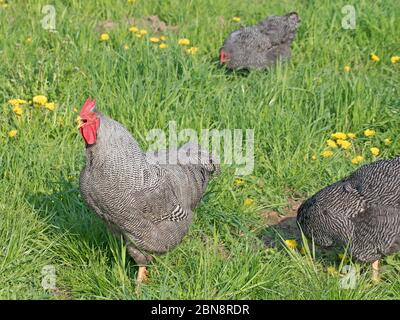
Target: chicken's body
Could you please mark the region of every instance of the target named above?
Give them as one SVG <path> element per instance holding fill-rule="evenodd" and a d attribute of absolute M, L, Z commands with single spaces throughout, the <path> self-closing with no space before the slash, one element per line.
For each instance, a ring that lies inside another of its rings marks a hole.
<path fill-rule="evenodd" d="M 115 233 L 122 234 L 127 244 L 128 251 L 138 265 L 145 266 L 151 259 L 150 253 L 163 253 L 179 244 L 186 233 L 192 221 L 192 211 L 200 200 L 207 186 L 208 181 L 212 173 L 218 170 L 218 166 L 213 163 L 210 155 L 207 159 L 208 163 L 188 164 L 161 164 L 154 161 L 149 161 L 129 132 L 119 123 L 97 112 L 95 112 L 101 124 L 98 129 L 96 143 L 86 146 L 86 164 L 80 175 L 80 190 L 85 201 L 109 226 Z M 186 149 L 193 149 L 194 144 Z"/>
<path fill-rule="evenodd" d="M 232 69 L 262 69 L 273 65 L 279 58 L 284 59 L 288 59 L 291 55 L 291 46 L 292 42 L 295 37 L 299 19 L 298 14 L 293 12 L 283 16 L 271 16 L 260 22 L 256 25 L 242 28 L 231 33 L 224 42 L 223 46 L 220 50 L 220 57 L 221 63 L 225 63 L 227 68 Z"/>
<path fill-rule="evenodd" d="M 316 244 L 326 247 L 338 244 L 345 245 L 349 244 L 350 253 L 356 258 L 365 262 L 373 262 L 379 260 L 382 256 L 391 254 L 400 251 L 400 156 L 391 160 L 382 160 L 363 166 L 347 177 L 321 190 L 302 204 L 299 209 L 297 221 L 307 237 L 313 238 Z"/>

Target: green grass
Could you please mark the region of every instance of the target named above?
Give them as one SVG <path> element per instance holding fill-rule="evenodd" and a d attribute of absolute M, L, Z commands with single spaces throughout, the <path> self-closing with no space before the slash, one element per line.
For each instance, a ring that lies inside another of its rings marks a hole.
<path fill-rule="evenodd" d="M 8 8 L 0 11 L 0 299 L 362 299 L 400 298 L 400 260 L 396 256 L 386 259 L 383 280 L 378 284 L 371 284 L 368 266 L 355 265 L 360 270 L 356 289 L 341 289 L 342 276 L 328 274 L 325 267 L 342 265 L 335 253 L 302 255 L 283 248 L 272 249 L 265 248 L 262 238 L 269 231 L 260 212 L 267 210 L 283 211 L 290 197 L 301 195 L 305 197 L 351 172 L 357 167 L 349 162 L 355 151 L 335 151 L 333 158 L 311 160 L 311 156 L 323 151 L 325 141 L 333 131 L 355 132 L 360 138 L 364 129 L 373 128 L 378 133 L 373 139 L 357 138 L 357 154 L 361 153 L 370 161 L 369 149 L 372 145 L 381 147 L 381 158 L 390 158 L 399 153 L 400 64 L 392 65 L 389 57 L 400 54 L 398 38 L 400 4 L 397 0 L 375 1 L 359 0 L 356 5 L 357 27 L 354 31 L 341 29 L 342 7 L 348 1 L 257 1 L 243 0 L 227 1 L 139 0 L 133 5 L 121 1 L 52 1 L 56 8 L 56 33 L 50 33 L 41 27 L 41 8 L 47 1 L 10 1 Z M 149 269 L 151 279 L 138 297 L 135 291 L 136 266 L 127 254 L 121 241 L 112 237 L 99 219 L 87 209 L 79 195 L 78 177 L 84 162 L 84 144 L 76 129 L 74 107 L 79 108 L 88 96 L 96 97 L 99 109 L 127 126 L 142 147 L 147 149 L 146 133 L 153 128 L 167 129 L 169 121 L 175 120 L 179 128 L 255 129 L 255 168 L 242 187 L 234 187 L 234 167 L 223 166 L 222 175 L 212 182 L 204 199 L 196 210 L 194 223 L 181 245 L 167 254 L 157 257 Z M 239 26 L 230 19 L 238 14 L 244 24 L 252 24 L 269 14 L 281 14 L 295 10 L 300 14 L 302 23 L 293 46 L 293 58 L 288 64 L 280 64 L 268 72 L 228 73 L 217 64 L 218 50 L 225 36 Z M 161 50 L 147 40 L 137 39 L 127 31 L 126 18 L 156 15 L 169 24 L 178 26 L 178 31 L 167 31 L 169 48 Z M 13 98 L 31 99 L 36 94 L 44 94 L 60 106 L 54 111 L 27 107 L 21 117 L 16 117 L 7 101 Z M 42 288 L 42 267 L 53 264 L 57 273 L 57 294 Z M 119 26 L 109 32 L 110 42 L 100 43 L 96 23 L 105 20 L 119 21 Z M 176 43 L 180 37 L 187 37 L 200 50 L 196 56 L 187 55 Z M 374 51 L 382 60 L 375 64 L 368 57 Z M 253 206 L 245 207 L 243 202 L 247 196 L 255 200 Z M 18 129 L 17 138 L 9 138 L 7 134 L 10 129 Z M 388 136 L 394 143 L 386 147 L 381 141 Z M 344 65 L 351 65 L 351 73 L 343 72 Z M 24 42 L 30 35 L 33 41 L 30 45 Z M 225 18 L 225 25 L 220 25 L 221 16 Z"/>

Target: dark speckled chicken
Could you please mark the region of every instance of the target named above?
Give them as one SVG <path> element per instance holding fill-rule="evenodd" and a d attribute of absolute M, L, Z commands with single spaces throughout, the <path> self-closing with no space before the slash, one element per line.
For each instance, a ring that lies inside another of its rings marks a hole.
<path fill-rule="evenodd" d="M 224 42 L 223 46 L 220 50 L 220 62 L 230 69 L 262 69 L 273 65 L 279 58 L 284 59 L 290 58 L 291 54 L 291 46 L 292 42 L 295 37 L 298 26 L 300 20 L 297 13 L 292 12 L 282 16 L 270 16 L 256 25 L 242 28 L 231 33 Z"/>
<path fill-rule="evenodd" d="M 167 152 L 152 153 L 144 154 L 129 132 L 119 123 L 94 110 L 96 101 L 88 99 L 80 112 L 80 132 L 86 143 L 86 164 L 81 172 L 80 181 L 80 191 L 85 201 L 108 225 L 115 234 L 122 234 L 126 242 L 128 252 L 139 266 L 138 281 L 142 283 L 146 278 L 146 266 L 151 260 L 151 253 L 163 253 L 177 246 L 186 234 L 192 221 L 193 210 L 202 198 L 211 175 L 219 171 L 219 167 L 209 153 L 201 149 L 197 144 L 189 143 L 179 149 L 178 161 L 173 163 L 162 161 Z"/>
<path fill-rule="evenodd" d="M 302 230 L 308 238 L 313 238 L 316 244 L 327 247 L 337 244 L 344 245 L 349 244 L 350 253 L 356 258 L 365 262 L 373 262 L 374 279 L 378 274 L 378 260 L 383 256 L 400 251 L 400 156 L 391 160 L 381 160 L 361 167 L 348 177 L 323 189 L 304 202 L 299 208 L 297 220 Z"/>

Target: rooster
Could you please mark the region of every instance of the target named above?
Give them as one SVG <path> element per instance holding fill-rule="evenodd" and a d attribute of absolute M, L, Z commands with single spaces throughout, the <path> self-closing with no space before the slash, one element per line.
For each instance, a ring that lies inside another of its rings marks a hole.
<path fill-rule="evenodd" d="M 279 58 L 284 59 L 290 58 L 291 54 L 291 44 L 296 34 L 300 19 L 297 13 L 292 12 L 282 16 L 270 16 L 256 25 L 239 29 L 231 33 L 224 42 L 223 46 L 220 50 L 220 62 L 225 65 L 229 69 L 262 69 L 273 65 Z"/>
<path fill-rule="evenodd" d="M 152 253 L 164 253 L 178 245 L 187 232 L 193 218 L 193 210 L 201 199 L 212 175 L 219 172 L 219 166 L 211 155 L 196 144 L 189 143 L 176 150 L 180 156 L 177 164 L 165 164 L 161 159 L 167 152 L 145 154 L 125 127 L 116 121 L 95 110 L 95 100 L 87 99 L 80 112 L 78 119 L 80 131 L 86 145 L 86 164 L 80 174 L 80 192 L 87 205 L 103 219 L 114 234 L 121 235 L 126 243 L 128 253 L 139 267 L 137 278 L 138 283 L 146 282 L 147 278 L 146 266 L 152 259 Z"/>

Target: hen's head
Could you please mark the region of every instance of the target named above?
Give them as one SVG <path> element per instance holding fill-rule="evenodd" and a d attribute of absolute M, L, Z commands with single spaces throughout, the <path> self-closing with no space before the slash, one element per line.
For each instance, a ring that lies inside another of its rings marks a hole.
<path fill-rule="evenodd" d="M 229 69 L 246 69 L 250 65 L 253 60 L 257 60 L 260 51 L 263 51 L 262 47 L 264 47 L 263 40 L 255 29 L 251 27 L 247 27 L 235 31 L 230 34 L 225 40 L 223 45 L 219 52 L 219 57 L 220 63 Z"/>
<path fill-rule="evenodd" d="M 220 63 L 223 64 L 224 64 L 230 61 L 230 55 L 223 49 L 221 49 L 220 51 L 219 60 L 220 58 Z"/>
<path fill-rule="evenodd" d="M 339 239 L 339 242 L 346 242 L 353 235 L 353 226 L 352 217 L 366 210 L 366 205 L 358 191 L 349 181 L 340 181 L 326 187 L 304 202 L 298 209 L 297 221 L 305 235 L 309 237 L 313 237 L 316 244 L 325 247 L 333 246 Z"/>
<path fill-rule="evenodd" d="M 97 138 L 97 130 L 100 124 L 100 120 L 98 116 L 94 110 L 96 102 L 96 100 L 88 98 L 84 104 L 77 119 L 80 132 L 87 145 L 91 145 L 95 143 Z"/>

